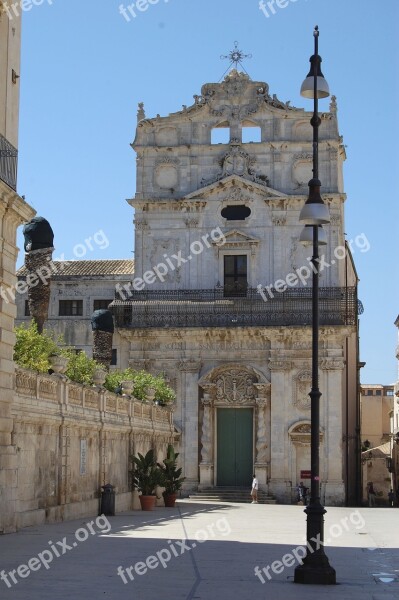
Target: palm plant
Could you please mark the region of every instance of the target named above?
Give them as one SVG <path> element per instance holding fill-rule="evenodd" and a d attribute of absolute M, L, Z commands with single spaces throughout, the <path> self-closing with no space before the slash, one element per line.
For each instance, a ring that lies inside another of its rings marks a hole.
<path fill-rule="evenodd" d="M 134 467 L 131 472 L 132 478 L 133 488 L 141 491 L 143 496 L 155 495 L 155 489 L 157 485 L 162 485 L 161 474 L 155 459 L 154 452 L 151 448 L 145 456 L 139 453 L 131 458 Z"/>
<path fill-rule="evenodd" d="M 185 477 L 181 477 L 182 469 L 177 467 L 177 459 L 180 454 L 175 452 L 173 445 L 169 444 L 167 450 L 167 457 L 163 460 L 163 464 L 158 463 L 158 467 L 161 475 L 161 485 L 166 488 L 162 495 L 175 494 L 180 490 L 185 479 Z"/>

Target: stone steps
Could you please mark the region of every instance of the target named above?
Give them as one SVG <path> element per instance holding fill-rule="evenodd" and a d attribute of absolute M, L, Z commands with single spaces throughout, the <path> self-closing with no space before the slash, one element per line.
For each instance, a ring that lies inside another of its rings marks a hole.
<path fill-rule="evenodd" d="M 189 496 L 190 500 L 218 502 L 247 503 L 251 503 L 252 501 L 248 488 L 229 488 L 218 487 L 214 488 L 209 488 L 200 490 L 194 493 Z M 258 502 L 261 504 L 276 504 L 277 502 L 275 497 L 263 491 L 258 491 Z"/>

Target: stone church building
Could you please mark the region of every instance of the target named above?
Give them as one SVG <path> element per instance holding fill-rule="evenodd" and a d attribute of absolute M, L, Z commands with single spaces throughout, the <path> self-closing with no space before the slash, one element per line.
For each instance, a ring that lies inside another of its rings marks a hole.
<path fill-rule="evenodd" d="M 296 484 L 302 479 L 306 483 L 310 469 L 311 304 L 310 250 L 301 246 L 299 213 L 306 199 L 312 164 L 312 141 L 311 114 L 271 96 L 267 83 L 253 81 L 245 74 L 233 69 L 221 83 L 206 83 L 192 105 L 166 117 L 146 118 L 143 105 L 139 105 L 137 133 L 132 146 L 137 155 L 137 193 L 130 203 L 135 211 L 135 272 L 129 285 L 119 286 L 112 307 L 120 341 L 121 365 L 165 373 L 176 391 L 175 425 L 181 433 L 181 455 L 186 481 L 186 491 L 219 486 L 250 487 L 252 472 L 256 473 L 262 489 L 275 495 L 279 502 L 292 502 Z M 328 240 L 320 283 L 320 295 L 321 481 L 322 503 L 330 504 L 354 503 L 355 492 L 358 362 L 357 274 L 344 235 L 344 211 L 343 166 L 345 151 L 338 128 L 336 99 L 332 97 L 329 111 L 321 115 L 319 158 L 323 197 L 331 213 L 331 224 L 325 227 Z"/>
<path fill-rule="evenodd" d="M 103 261 L 86 261 L 84 274 L 77 267 L 54 278 L 48 325 L 59 331 L 67 327 L 68 343 L 88 350 L 90 309 L 116 292 L 111 307 L 117 329 L 114 337 L 116 365 L 165 374 L 177 394 L 174 418 L 180 437 L 180 457 L 186 479 L 185 492 L 214 487 L 250 487 L 253 471 L 258 477 L 261 489 L 274 495 L 279 502 L 292 503 L 299 480 L 310 486 L 310 411 L 311 361 L 311 250 L 298 243 L 302 228 L 298 215 L 305 202 L 312 173 L 312 114 L 270 95 L 267 83 L 253 81 L 245 74 L 233 69 L 221 83 L 206 83 L 192 105 L 166 117 L 146 118 L 143 104 L 139 104 L 137 132 L 132 146 L 137 156 L 137 192 L 129 202 L 134 209 L 135 239 L 134 273 L 126 273 L 128 263 L 103 265 Z M 319 155 L 323 197 L 330 211 L 331 223 L 324 228 L 328 238 L 320 281 L 320 378 L 321 400 L 320 455 L 322 503 L 327 504 L 356 504 L 359 443 L 357 277 L 349 246 L 344 239 L 344 209 L 343 166 L 345 151 L 338 128 L 336 99 L 332 97 L 329 112 L 321 114 Z M 82 311 L 60 316 L 58 299 L 82 304 Z M 25 297 L 18 298 L 18 319 L 24 320 Z"/>

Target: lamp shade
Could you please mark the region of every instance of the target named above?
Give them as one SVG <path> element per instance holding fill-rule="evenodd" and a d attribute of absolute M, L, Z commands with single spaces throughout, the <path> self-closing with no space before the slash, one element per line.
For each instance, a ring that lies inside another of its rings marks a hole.
<path fill-rule="evenodd" d="M 327 98 L 330 94 L 329 87 L 327 82 L 322 74 L 320 65 L 322 61 L 321 57 L 317 55 L 313 55 L 310 59 L 311 64 L 311 68 L 306 78 L 302 84 L 300 93 L 304 97 L 312 99 L 314 98 L 314 83 L 315 69 L 317 74 L 317 98 Z"/>
<path fill-rule="evenodd" d="M 302 84 L 300 93 L 304 97 L 312 99 L 314 98 L 314 77 L 312 76 L 306 78 Z M 317 98 L 324 98 L 329 97 L 330 93 L 328 83 L 323 77 L 317 76 Z"/>
<path fill-rule="evenodd" d="M 309 246 L 313 245 L 313 225 L 305 225 L 302 231 L 299 239 L 301 243 L 305 246 Z M 318 225 L 318 246 L 323 246 L 327 245 L 327 236 L 324 230 L 321 225 Z"/>
<path fill-rule="evenodd" d="M 299 220 L 306 225 L 321 225 L 326 224 L 330 222 L 330 217 L 328 209 L 323 202 L 311 202 L 307 201 L 303 207 L 300 213 Z"/>

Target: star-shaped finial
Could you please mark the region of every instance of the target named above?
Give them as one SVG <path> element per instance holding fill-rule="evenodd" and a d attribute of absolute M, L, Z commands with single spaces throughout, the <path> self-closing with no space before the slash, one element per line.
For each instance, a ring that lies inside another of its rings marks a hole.
<path fill-rule="evenodd" d="M 221 55 L 221 59 L 225 60 L 230 60 L 229 68 L 234 64 L 236 69 L 239 63 L 246 73 L 244 66 L 243 68 L 242 62 L 244 59 L 248 59 L 252 58 L 252 54 L 244 54 L 244 52 L 238 48 L 238 42 L 236 41 L 234 42 L 235 46 L 234 49 L 227 55 Z"/>

